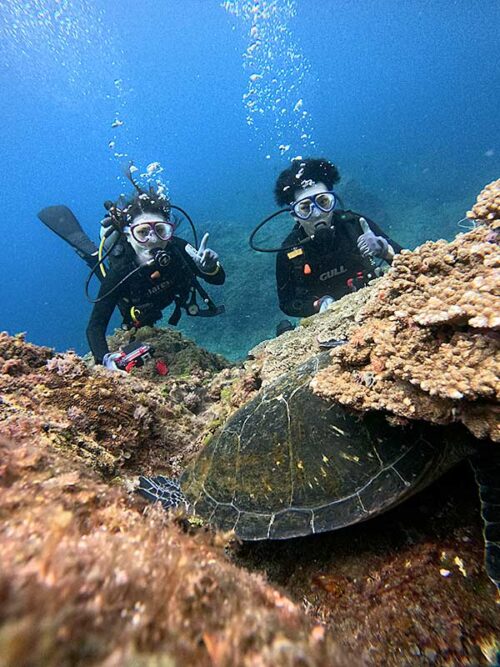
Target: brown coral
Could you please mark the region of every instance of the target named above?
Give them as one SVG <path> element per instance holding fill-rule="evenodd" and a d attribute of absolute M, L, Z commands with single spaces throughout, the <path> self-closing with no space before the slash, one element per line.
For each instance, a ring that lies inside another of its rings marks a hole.
<path fill-rule="evenodd" d="M 478 196 L 476 204 L 472 208 L 472 210 L 467 212 L 467 217 L 471 219 L 475 219 L 481 222 L 485 222 L 490 225 L 497 228 L 500 221 L 500 179 L 492 182 L 485 187 Z"/>
<path fill-rule="evenodd" d="M 198 346 L 191 340 L 185 337 L 182 333 L 171 328 L 142 327 L 136 333 L 139 340 L 152 346 L 155 352 L 155 360 L 161 359 L 165 362 L 169 370 L 168 375 L 162 377 L 156 372 L 154 363 L 149 363 L 140 368 L 134 369 L 134 376 L 144 378 L 163 383 L 168 382 L 172 378 L 185 378 L 190 375 L 197 375 L 205 380 L 224 368 L 230 367 L 231 363 L 221 355 L 212 353 L 205 349 Z M 110 349 L 114 351 L 130 343 L 130 333 L 117 329 L 108 340 Z"/>
<path fill-rule="evenodd" d="M 53 356 L 53 352 L 50 348 L 37 346 L 26 342 L 24 334 L 19 334 L 15 336 L 11 336 L 6 332 L 0 332 L 0 373 L 14 375 L 24 372 L 28 369 L 34 369 L 43 367 L 47 361 Z"/>
<path fill-rule="evenodd" d="M 473 231 L 459 235 L 451 244 L 444 241 L 426 243 L 412 252 L 406 250 L 396 257 L 389 273 L 379 282 L 373 296 L 358 316 L 360 326 L 347 345 L 332 352 L 333 364 L 314 379 L 313 387 L 319 394 L 359 409 L 384 409 L 400 417 L 424 419 L 440 424 L 460 419 L 477 436 L 500 440 L 500 426 L 495 405 L 500 397 L 500 362 L 498 329 L 500 325 L 500 254 L 489 225 L 478 225 Z M 491 214 L 498 198 L 498 180 L 486 189 L 481 200 Z M 371 374 L 369 383 L 363 380 L 367 372 Z"/>
<path fill-rule="evenodd" d="M 257 576 L 243 572 L 228 562 L 215 538 L 203 531 L 194 537 L 185 533 L 163 510 L 149 506 L 143 516 L 144 501 L 127 495 L 123 487 L 109 483 L 109 475 L 171 469 L 170 460 L 189 449 L 202 427 L 193 414 L 164 397 L 156 384 L 100 368 L 90 369 L 74 354 L 58 355 L 5 334 L 0 337 L 0 357 L 4 360 L 0 383 L 2 397 L 0 421 L 0 663 L 6 667 L 22 665 L 138 665 L 143 664 L 224 665 L 353 665 L 352 660 L 343 660 L 328 633 L 308 620 L 301 608 Z"/>
<path fill-rule="evenodd" d="M 51 352 L 7 338 L 0 342 L 0 356 L 8 349 L 17 351 L 8 361 L 19 362 L 20 375 L 0 374 L 0 387 L 7 401 L 1 406 L 0 431 L 11 436 L 0 440 L 0 663 L 2 667 L 80 665 L 139 667 L 174 664 L 223 667 L 356 665 L 354 658 L 340 655 L 331 636 L 363 658 L 363 664 L 386 664 L 392 667 L 412 661 L 414 643 L 436 651 L 436 665 L 471 662 L 484 665 L 478 647 L 498 624 L 498 615 L 482 565 L 482 539 L 471 504 L 452 503 L 462 535 L 464 512 L 475 531 L 460 550 L 446 549 L 448 554 L 459 554 L 466 562 L 467 576 L 449 581 L 450 589 L 443 589 L 438 568 L 417 567 L 427 538 L 407 539 L 398 519 L 386 526 L 386 537 L 376 543 L 385 525 L 369 523 L 342 536 L 337 534 L 289 544 L 290 556 L 283 558 L 276 543 L 267 545 L 269 556 L 264 560 L 255 552 L 260 568 L 268 567 L 270 576 L 281 568 L 283 576 L 274 579 L 294 592 L 295 605 L 284 593 L 268 585 L 261 575 L 253 575 L 227 562 L 227 536 L 213 536 L 204 531 L 186 534 L 175 521 L 151 506 L 143 516 L 143 501 L 127 495 L 116 482 L 100 474 L 104 454 L 110 458 L 109 472 L 165 471 L 173 458 L 185 456 L 202 427 L 199 419 L 158 392 L 155 385 L 101 369 L 89 370 L 73 355 L 55 355 Z M 241 400 L 229 384 L 238 377 L 243 395 L 255 391 L 254 380 L 249 383 L 230 369 L 210 388 L 226 406 Z M 360 368 L 360 377 L 368 385 L 385 371 L 383 360 L 372 359 L 371 370 Z M 439 569 L 442 539 L 435 538 L 430 551 Z M 317 598 L 318 583 L 334 595 L 334 599 Z M 356 350 L 361 352 L 370 336 L 357 336 Z M 444 508 L 446 496 L 430 500 L 431 507 Z M 442 515 L 431 515 L 430 527 L 442 526 Z M 122 410 L 123 424 L 113 420 L 114 408 Z M 349 546 L 339 551 L 339 539 Z M 133 436 L 136 421 L 141 432 Z M 448 522 L 442 530 L 449 538 Z"/>
<path fill-rule="evenodd" d="M 309 621 L 297 605 L 268 585 L 261 576 L 248 574 L 230 564 L 208 534 L 200 534 L 195 538 L 182 532 L 161 509 L 150 508 L 144 516 L 120 488 L 106 486 L 92 473 L 47 442 L 44 447 L 29 443 L 0 441 L 0 516 L 0 550 L 3 558 L 0 574 L 0 663 L 5 667 L 115 664 L 119 665 L 174 664 L 205 666 L 260 665 L 353 665 L 352 661 L 342 660 L 329 635 Z"/>
<path fill-rule="evenodd" d="M 86 461 L 106 475 L 113 475 L 147 459 L 148 463 L 168 469 L 168 460 L 176 451 L 187 446 L 193 439 L 195 417 L 181 406 L 174 405 L 162 395 L 158 387 L 150 382 L 121 374 L 114 374 L 100 367 L 91 370 L 74 353 L 58 354 L 47 348 L 40 348 L 3 333 L 0 337 L 0 390 L 2 396 L 0 419 L 0 433 L 9 438 L 23 436 L 26 441 L 36 438 L 71 450 L 74 457 Z M 155 451 L 154 457 L 149 461 L 150 451 Z M 175 422 L 168 419 L 175 414 Z"/>

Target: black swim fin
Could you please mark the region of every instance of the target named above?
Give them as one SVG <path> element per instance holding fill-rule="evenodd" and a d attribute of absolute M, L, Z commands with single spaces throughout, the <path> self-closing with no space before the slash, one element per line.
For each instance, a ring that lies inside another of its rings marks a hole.
<path fill-rule="evenodd" d="M 92 267 L 95 263 L 98 251 L 97 247 L 85 233 L 81 227 L 77 219 L 73 213 L 67 206 L 60 205 L 46 207 L 38 213 L 38 217 L 45 225 L 73 247 L 80 256 Z"/>
<path fill-rule="evenodd" d="M 99 249 L 86 234 L 81 227 L 77 219 L 71 210 L 66 205 L 57 205 L 43 208 L 37 215 L 40 220 L 52 231 L 74 248 L 77 254 L 82 258 L 89 268 L 96 276 L 98 280 L 103 281 L 103 274 L 96 269 L 100 263 L 98 255 Z M 128 319 L 130 308 L 130 304 L 121 298 L 117 304 L 124 320 Z"/>

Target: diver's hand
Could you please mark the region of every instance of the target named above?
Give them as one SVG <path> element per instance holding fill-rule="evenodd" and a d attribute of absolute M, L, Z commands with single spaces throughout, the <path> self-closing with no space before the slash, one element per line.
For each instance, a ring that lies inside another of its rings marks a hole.
<path fill-rule="evenodd" d="M 335 300 L 331 295 L 326 295 L 315 301 L 313 305 L 318 312 L 321 313 L 325 312 L 328 308 Z"/>
<path fill-rule="evenodd" d="M 360 252 L 364 257 L 374 257 L 386 259 L 389 254 L 389 244 L 387 240 L 381 236 L 377 236 L 370 228 L 365 218 L 360 217 L 359 220 L 363 232 L 364 233 L 357 238 L 357 245 Z"/>
<path fill-rule="evenodd" d="M 202 272 L 211 274 L 216 273 L 219 267 L 218 254 L 213 250 L 206 247 L 207 241 L 210 233 L 206 233 L 203 237 L 198 250 L 189 244 L 186 244 L 185 249 L 188 255 L 192 258 L 196 265 Z"/>
<path fill-rule="evenodd" d="M 116 353 L 108 353 L 104 355 L 102 363 L 108 370 L 117 371 L 122 370 L 116 365 L 115 360 L 119 359 L 123 355 Z"/>

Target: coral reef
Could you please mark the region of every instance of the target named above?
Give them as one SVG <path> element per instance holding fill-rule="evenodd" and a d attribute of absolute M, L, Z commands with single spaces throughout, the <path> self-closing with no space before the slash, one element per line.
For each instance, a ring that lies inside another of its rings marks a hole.
<path fill-rule="evenodd" d="M 176 452 L 189 450 L 194 439 L 191 434 L 200 430 L 200 424 L 195 416 L 181 405 L 169 401 L 155 384 L 121 373 L 112 373 L 101 367 L 90 368 L 74 353 L 55 354 L 52 350 L 31 345 L 18 338 L 0 332 L 0 382 L 1 404 L 0 429 L 4 437 L 21 439 L 25 442 L 39 441 L 41 447 L 51 443 L 63 449 L 69 449 L 76 460 L 82 460 L 107 476 L 116 475 L 134 465 L 151 465 L 169 469 L 172 458 Z"/>
<path fill-rule="evenodd" d="M 186 665 L 353 665 L 353 660 L 340 654 L 325 628 L 310 621 L 299 607 L 259 576 L 248 574 L 230 564 L 224 554 L 227 539 L 204 532 L 187 535 L 178 520 L 149 505 L 129 494 L 113 475 L 129 476 L 140 471 L 173 470 L 172 461 L 181 449 L 184 457 L 201 430 L 202 421 L 163 396 L 157 384 L 100 368 L 91 369 L 74 354 L 57 355 L 4 333 L 0 335 L 0 388 L 2 395 L 0 426 L 0 543 L 2 566 L 0 573 L 0 663 L 2 667 L 106 664 L 113 665 L 181 664 Z"/>
<path fill-rule="evenodd" d="M 437 423 L 463 422 L 476 437 L 500 440 L 499 408 L 500 386 L 500 358 L 498 329 L 500 325 L 500 256 L 495 228 L 498 219 L 491 216 L 498 199 L 498 188 L 488 186 L 487 195 L 480 194 L 481 214 L 487 215 L 487 221 L 449 243 L 442 241 L 425 243 L 413 252 L 405 251 L 395 258 L 390 271 L 379 280 L 368 301 L 357 317 L 359 327 L 352 334 L 348 344 L 332 352 L 332 365 L 315 378 L 312 385 L 316 393 L 360 410 L 383 409 L 400 418 L 422 419 Z"/>
<path fill-rule="evenodd" d="M 467 212 L 467 217 L 491 225 L 494 230 L 500 228 L 500 179 L 492 182 L 485 187 L 478 196 L 476 203 L 472 208 L 472 210 Z"/>
<path fill-rule="evenodd" d="M 311 622 L 295 604 L 259 576 L 247 573 L 229 563 L 223 553 L 224 542 L 202 532 L 195 536 L 187 534 L 161 510 L 150 506 L 145 514 L 118 488 L 102 483 L 94 473 L 50 443 L 0 440 L 0 549 L 3 557 L 0 575 L 0 661 L 1 667 L 85 665 L 219 665 L 353 665 L 352 659 L 343 659 L 325 628 Z"/>
<path fill-rule="evenodd" d="M 137 339 L 152 346 L 155 350 L 154 359 L 164 361 L 168 368 L 168 375 L 162 376 L 156 372 L 154 363 L 147 363 L 143 367 L 134 369 L 134 376 L 141 377 L 161 382 L 173 377 L 187 377 L 194 374 L 203 378 L 208 378 L 224 368 L 231 366 L 230 362 L 221 355 L 212 353 L 198 346 L 191 340 L 183 336 L 181 332 L 171 328 L 143 327 L 136 332 Z M 111 350 L 115 351 L 129 343 L 130 333 L 117 329 L 112 337 L 107 340 Z"/>
<path fill-rule="evenodd" d="M 20 375 L 33 369 L 38 369 L 43 367 L 49 359 L 53 358 L 53 352 L 50 348 L 37 346 L 31 344 L 26 342 L 24 334 L 19 334 L 15 336 L 10 336 L 4 332 L 0 332 L 0 374 L 13 376 Z"/>
<path fill-rule="evenodd" d="M 172 457 L 178 471 L 181 467 L 181 460 L 196 452 L 196 442 L 201 443 L 206 435 L 213 432 L 227 416 L 245 402 L 260 385 L 254 381 L 251 374 L 245 374 L 242 369 L 219 355 L 211 353 L 200 347 L 177 331 L 170 328 L 143 327 L 137 333 L 137 339 L 152 346 L 155 351 L 153 361 L 149 361 L 142 367 L 133 369 L 130 376 L 151 381 L 161 388 L 162 395 L 169 403 L 198 416 L 195 431 L 198 435 L 204 428 L 208 433 L 203 433 L 201 438 L 194 438 L 189 447 L 184 446 L 180 455 Z M 109 339 L 110 349 L 114 351 L 128 344 L 129 334 L 118 330 Z M 168 375 L 159 375 L 155 369 L 155 360 L 164 360 L 168 368 Z"/>
<path fill-rule="evenodd" d="M 0 659 L 1 667 L 82 665 L 125 666 L 169 665 L 238 667 L 350 665 L 412 665 L 491 664 L 498 646 L 499 608 L 483 566 L 483 544 L 475 484 L 460 467 L 431 488 L 385 516 L 339 532 L 291 542 L 238 546 L 229 536 L 194 527 L 183 514 L 168 515 L 128 492 L 139 472 L 176 474 L 224 419 L 265 385 L 318 352 L 322 340 L 350 338 L 348 343 L 332 351 L 332 365 L 317 377 L 315 391 L 360 410 L 385 410 L 391 420 L 424 419 L 435 423 L 463 422 L 475 435 L 499 440 L 498 268 L 499 181 L 488 185 L 471 212 L 476 228 L 451 242 L 429 243 L 397 257 L 389 273 L 367 288 L 334 304 L 327 312 L 302 321 L 299 328 L 255 347 L 242 369 L 193 346 L 175 331 L 143 330 L 138 336 L 153 345 L 171 368 L 169 376 L 154 377 L 149 366 L 128 375 L 90 366 L 73 353 L 60 354 L 27 343 L 22 336 L 0 335 Z M 119 333 L 112 346 L 126 342 Z"/>

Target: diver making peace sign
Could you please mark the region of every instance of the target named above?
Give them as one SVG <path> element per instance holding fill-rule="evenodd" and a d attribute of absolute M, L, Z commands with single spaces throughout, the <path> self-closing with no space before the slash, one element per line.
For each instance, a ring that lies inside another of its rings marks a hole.
<path fill-rule="evenodd" d="M 188 315 L 205 317 L 217 315 L 225 311 L 223 306 L 216 306 L 199 282 L 200 278 L 213 285 L 223 285 L 225 274 L 215 251 L 207 247 L 208 233 L 204 235 L 198 249 L 194 226 L 187 213 L 150 187 L 147 193 L 134 182 L 129 169 L 127 175 L 138 193 L 125 205 L 105 202 L 108 214 L 102 222 L 101 241 L 99 250 L 85 234 L 71 211 L 66 206 L 51 206 L 40 211 L 39 218 L 74 248 L 92 270 L 85 289 L 88 297 L 88 285 L 92 275 L 98 275 L 101 282 L 97 299 L 89 299 L 94 305 L 87 328 L 87 339 L 96 363 L 103 363 L 108 369 L 116 370 L 120 353 L 110 353 L 106 339 L 106 331 L 114 309 L 118 306 L 123 317 L 123 328 L 133 330 L 145 325 L 151 326 L 162 318 L 162 311 L 171 304 L 176 306 L 168 321 L 173 325 L 178 323 L 183 308 Z M 172 209 L 180 211 L 191 224 L 195 239 L 195 247 L 175 234 L 177 222 L 172 215 Z M 198 306 L 197 296 L 201 297 L 204 306 Z"/>

